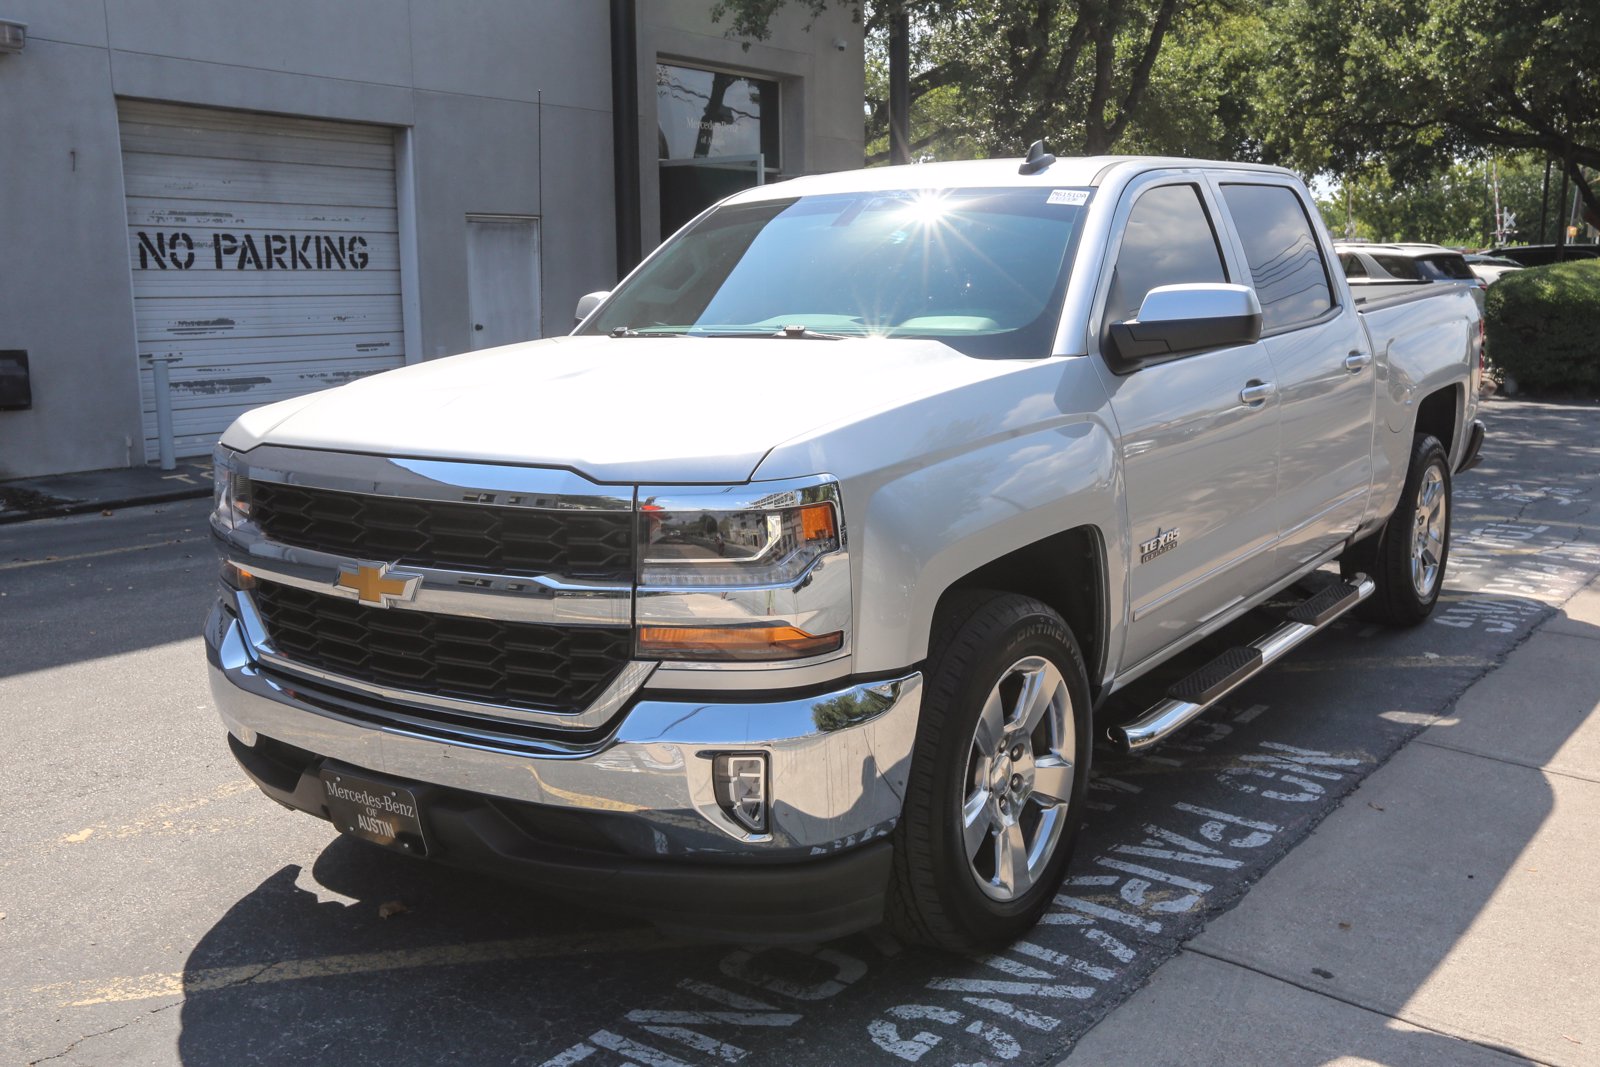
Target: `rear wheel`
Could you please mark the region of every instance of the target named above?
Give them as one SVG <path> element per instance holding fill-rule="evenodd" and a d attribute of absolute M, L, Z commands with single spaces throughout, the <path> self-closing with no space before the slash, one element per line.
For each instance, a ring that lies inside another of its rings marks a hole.
<path fill-rule="evenodd" d="M 969 950 L 1011 941 L 1034 924 L 1060 885 L 1081 819 L 1087 780 L 1090 715 L 1087 676 L 1076 641 L 1060 615 L 1039 601 L 1018 594 L 961 593 L 943 608 L 929 656 L 929 674 L 903 817 L 896 831 L 895 875 L 890 892 L 889 921 L 903 937 L 944 948 Z"/>
<path fill-rule="evenodd" d="M 1399 626 L 1417 625 L 1428 617 L 1437 602 L 1445 575 L 1449 549 L 1452 485 L 1447 454 L 1438 440 L 1429 434 L 1416 435 L 1400 502 L 1378 534 L 1350 548 L 1341 559 L 1341 571 L 1346 577 L 1365 572 L 1376 581 L 1376 592 L 1360 606 L 1359 614 L 1366 619 Z"/>

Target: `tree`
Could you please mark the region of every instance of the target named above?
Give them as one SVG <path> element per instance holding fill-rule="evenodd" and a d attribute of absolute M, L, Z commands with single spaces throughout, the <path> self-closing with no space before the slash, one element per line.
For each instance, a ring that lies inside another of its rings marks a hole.
<path fill-rule="evenodd" d="M 1318 202 L 1331 233 L 1345 237 L 1348 222 L 1353 218 L 1356 238 L 1377 241 L 1423 241 L 1474 248 L 1495 244 L 1494 197 L 1489 163 L 1456 163 L 1441 173 L 1419 180 L 1398 183 L 1383 167 L 1368 167 L 1345 177 L 1330 199 Z M 1539 228 L 1544 163 L 1535 152 L 1499 159 L 1500 203 L 1514 218 L 1514 231 L 1508 243 L 1543 241 Z"/>
<path fill-rule="evenodd" d="M 912 153 L 948 158 L 1021 152 L 1034 140 L 1045 139 L 1056 152 L 1100 154 L 1132 142 L 1146 149 L 1166 149 L 1168 140 L 1214 145 L 1228 138 L 1216 115 L 1183 96 L 1174 86 L 1200 77 L 1193 65 L 1162 62 L 1168 40 L 1198 40 L 1223 17 L 1249 21 L 1247 0 L 979 0 L 962 4 L 945 0 L 900 0 L 912 20 Z M 866 110 L 869 163 L 887 158 L 888 98 L 884 52 L 889 14 L 897 0 L 861 0 L 851 5 L 865 25 L 870 46 Z M 763 39 L 772 17 L 786 0 L 719 0 L 713 10 L 734 35 Z M 790 0 L 816 13 L 840 0 Z M 1247 94 L 1219 89 L 1204 99 L 1242 101 Z M 1152 97 L 1162 102 L 1158 112 L 1146 107 Z"/>
<path fill-rule="evenodd" d="M 1267 125 L 1266 153 L 1307 170 L 1352 174 L 1381 163 L 1395 180 L 1404 182 L 1444 172 L 1452 163 L 1489 154 L 1534 151 L 1552 158 L 1575 184 L 1590 212 L 1600 216 L 1600 201 L 1582 169 L 1600 167 L 1600 80 L 1592 58 L 1600 51 L 1600 6 L 1592 0 L 1288 0 L 1275 11 L 1272 79 L 1263 79 L 1265 112 L 1275 120 Z"/>

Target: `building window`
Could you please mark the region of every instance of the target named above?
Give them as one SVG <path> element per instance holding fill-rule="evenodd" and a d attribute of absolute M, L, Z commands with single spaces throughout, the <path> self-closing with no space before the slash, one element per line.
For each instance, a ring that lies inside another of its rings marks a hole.
<path fill-rule="evenodd" d="M 709 205 L 738 190 L 769 181 L 780 173 L 779 83 L 750 76 L 661 63 L 657 69 L 658 151 L 660 171 L 661 235 L 664 239 Z"/>

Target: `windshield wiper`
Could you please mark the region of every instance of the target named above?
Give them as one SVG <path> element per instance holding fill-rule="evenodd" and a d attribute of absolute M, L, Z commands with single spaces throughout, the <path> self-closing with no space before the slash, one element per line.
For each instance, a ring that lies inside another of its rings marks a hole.
<path fill-rule="evenodd" d="M 782 336 L 795 339 L 839 340 L 847 339 L 850 335 L 813 330 L 803 324 L 785 325 L 775 336 Z"/>
<path fill-rule="evenodd" d="M 712 327 L 640 327 L 618 326 L 609 331 L 608 336 L 616 338 L 633 337 L 678 337 L 685 336 L 731 338 L 778 338 L 824 340 L 844 340 L 856 335 L 840 334 L 814 330 L 804 325 L 789 325 L 776 330 L 765 328 L 743 329 L 739 328 L 723 329 Z"/>
<path fill-rule="evenodd" d="M 777 338 L 827 340 L 837 340 L 848 339 L 851 335 L 832 333 L 817 331 L 803 325 L 788 325 L 776 330 L 769 328 L 691 328 L 689 336 L 731 338 Z"/>
<path fill-rule="evenodd" d="M 615 338 L 634 337 L 672 337 L 685 336 L 688 328 L 680 327 L 646 327 L 638 328 L 627 326 L 618 326 L 609 331 L 608 336 Z"/>

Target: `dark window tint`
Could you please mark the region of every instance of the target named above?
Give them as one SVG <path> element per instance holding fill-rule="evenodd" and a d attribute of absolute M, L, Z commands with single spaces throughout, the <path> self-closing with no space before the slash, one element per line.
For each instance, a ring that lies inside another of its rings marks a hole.
<path fill-rule="evenodd" d="M 1351 254 L 1346 254 L 1340 257 L 1341 266 L 1348 278 L 1366 278 L 1368 274 L 1363 263 L 1358 256 Z"/>
<path fill-rule="evenodd" d="M 1549 248 L 1530 247 L 1508 249 L 1494 253 L 1511 259 L 1525 266 L 1541 266 L 1554 262 L 1554 250 Z"/>
<path fill-rule="evenodd" d="M 1382 255 L 1374 254 L 1373 258 L 1376 263 L 1395 279 L 1407 281 L 1422 281 L 1423 277 L 1416 261 L 1408 257 L 1393 255 Z"/>
<path fill-rule="evenodd" d="M 1328 275 L 1309 220 L 1298 196 L 1286 186 L 1227 184 L 1221 188 L 1240 236 L 1255 289 L 1263 311 L 1263 332 L 1291 328 L 1317 319 L 1334 306 Z"/>
<path fill-rule="evenodd" d="M 1432 280 L 1474 280 L 1475 276 L 1462 256 L 1441 254 L 1427 257 L 1420 260 L 1419 267 L 1424 276 Z"/>
<path fill-rule="evenodd" d="M 1130 214 L 1114 268 L 1104 316 L 1105 323 L 1134 320 L 1147 293 L 1157 286 L 1184 283 L 1224 282 L 1228 280 L 1215 234 L 1195 185 L 1177 185 L 1154 188 L 1140 196 Z"/>

